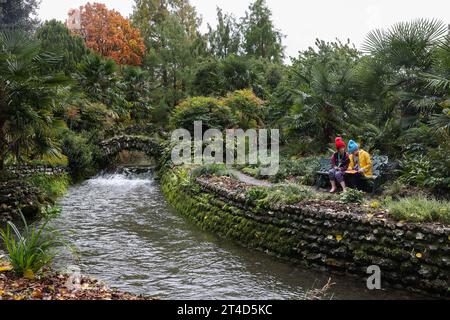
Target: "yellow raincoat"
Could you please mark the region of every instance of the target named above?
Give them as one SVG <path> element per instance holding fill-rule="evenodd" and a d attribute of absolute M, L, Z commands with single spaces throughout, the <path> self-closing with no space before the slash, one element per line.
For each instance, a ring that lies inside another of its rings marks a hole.
<path fill-rule="evenodd" d="M 359 169 L 363 169 L 365 170 L 364 174 L 366 177 L 370 177 L 373 175 L 372 170 L 372 165 L 371 158 L 368 152 L 365 151 L 361 149 L 359 149 L 359 157 L 358 155 L 359 163 Z M 350 156 L 350 163 L 348 169 L 349 170 L 354 170 L 355 166 L 354 156 L 352 153 Z"/>

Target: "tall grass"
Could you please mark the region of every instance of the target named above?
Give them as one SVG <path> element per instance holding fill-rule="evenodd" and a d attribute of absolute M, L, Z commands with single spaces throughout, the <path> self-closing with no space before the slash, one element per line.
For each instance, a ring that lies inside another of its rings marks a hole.
<path fill-rule="evenodd" d="M 28 225 L 22 214 L 22 219 L 24 223 L 24 229 L 21 233 L 17 226 L 9 221 L 5 229 L 0 230 L 0 235 L 9 256 L 9 260 L 16 275 L 20 276 L 29 275 L 33 275 L 52 262 L 56 252 L 56 248 L 62 244 L 56 232 L 50 229 L 48 225 L 48 221 L 40 225 Z"/>
<path fill-rule="evenodd" d="M 192 170 L 190 175 L 192 180 L 194 180 L 198 177 L 203 175 L 224 176 L 230 176 L 230 174 L 225 164 L 206 164 L 201 166 L 197 167 Z"/>
<path fill-rule="evenodd" d="M 291 184 L 279 184 L 268 187 L 252 187 L 246 191 L 246 198 L 251 201 L 253 201 L 260 205 L 271 205 L 269 204 L 284 205 L 295 204 L 307 199 L 314 199 L 314 194 L 311 190 L 306 187 L 290 183 Z"/>
<path fill-rule="evenodd" d="M 429 199 L 424 197 L 409 197 L 398 200 L 387 201 L 387 206 L 392 217 L 399 220 L 405 220 L 413 222 L 438 222 L 446 224 L 450 224 L 450 202 L 441 201 L 433 199 Z"/>
<path fill-rule="evenodd" d="M 29 183 L 42 191 L 45 195 L 47 197 L 54 201 L 59 197 L 63 196 L 66 192 L 69 185 L 70 180 L 68 175 L 66 174 L 50 175 L 44 174 L 38 173 L 40 174 L 35 174 L 28 178 L 27 179 Z"/>

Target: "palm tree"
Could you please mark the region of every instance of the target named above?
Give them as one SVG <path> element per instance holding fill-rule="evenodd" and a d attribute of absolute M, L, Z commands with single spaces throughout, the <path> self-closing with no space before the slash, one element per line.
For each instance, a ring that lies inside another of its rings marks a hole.
<path fill-rule="evenodd" d="M 152 110 L 150 98 L 148 93 L 154 89 L 151 85 L 148 72 L 143 70 L 140 68 L 132 66 L 124 66 L 121 70 L 121 81 L 123 88 L 124 97 L 129 105 L 131 118 L 136 121 L 148 121 Z"/>
<path fill-rule="evenodd" d="M 118 67 L 113 59 L 104 59 L 95 53 L 86 56 L 78 66 L 78 71 L 75 76 L 83 92 L 85 92 L 88 98 L 96 102 L 99 102 L 105 105 L 116 114 L 122 116 L 127 117 L 128 115 L 126 108 L 125 98 L 123 93 L 124 87 L 119 81 L 118 72 Z"/>
<path fill-rule="evenodd" d="M 378 93 L 375 100 L 383 100 L 390 99 L 391 105 L 390 111 L 394 112 L 398 106 L 406 119 L 429 113 L 439 104 L 441 96 L 430 87 L 438 85 L 443 86 L 449 85 L 442 77 L 434 72 L 434 68 L 437 50 L 444 44 L 446 38 L 447 26 L 442 22 L 438 20 L 419 19 L 409 22 L 401 22 L 396 24 L 388 30 L 373 30 L 366 38 L 363 48 L 371 57 L 362 73 L 362 81 L 364 86 L 370 89 L 379 88 Z M 411 124 L 415 121 L 407 121 Z M 375 75 L 370 78 L 370 74 Z"/>
<path fill-rule="evenodd" d="M 39 42 L 29 39 L 27 35 L 19 31 L 0 32 L 0 169 L 3 169 L 6 157 L 13 156 L 18 160 L 22 160 L 25 156 L 37 156 L 42 155 L 59 156 L 59 149 L 55 139 L 55 127 L 61 126 L 61 122 L 53 117 L 53 113 L 58 106 L 58 96 L 62 93 L 64 86 L 68 85 L 67 77 L 57 74 L 48 74 L 42 71 L 52 64 L 57 63 L 58 59 L 48 53 L 42 53 Z"/>
<path fill-rule="evenodd" d="M 317 64 L 312 67 L 312 71 L 309 80 L 298 73 L 297 77 L 302 78 L 296 81 L 301 84 L 291 90 L 294 98 L 294 104 L 291 109 L 290 114 L 286 117 L 287 125 L 292 130 L 300 134 L 318 138 L 322 146 L 326 146 L 331 141 L 333 136 L 337 134 L 342 134 L 344 128 L 343 124 L 349 125 L 358 119 L 359 113 L 354 111 L 355 107 L 354 100 L 352 96 L 353 76 L 353 68 L 349 65 L 337 68 L 324 64 Z"/>
<path fill-rule="evenodd" d="M 395 119 L 399 132 L 397 138 L 401 140 L 411 133 L 429 123 L 430 119 L 442 111 L 442 102 L 448 99 L 449 89 L 449 58 L 447 30 L 447 25 L 438 20 L 418 19 L 413 21 L 397 23 L 388 30 L 375 30 L 369 33 L 363 46 L 363 50 L 368 54 L 359 66 L 357 74 L 364 100 L 373 107 L 372 122 L 381 129 L 385 127 L 386 122 Z M 441 116 L 442 120 L 446 116 Z M 423 136 L 423 141 L 427 140 Z"/>

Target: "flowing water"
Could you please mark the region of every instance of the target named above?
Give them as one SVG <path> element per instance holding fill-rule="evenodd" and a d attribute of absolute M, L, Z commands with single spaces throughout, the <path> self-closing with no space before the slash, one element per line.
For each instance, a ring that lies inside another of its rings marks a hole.
<path fill-rule="evenodd" d="M 59 260 L 60 265 L 77 265 L 83 273 L 96 277 L 112 287 L 133 293 L 157 296 L 163 299 L 302 299 L 308 289 L 320 288 L 328 281 L 329 274 L 301 268 L 276 259 L 260 252 L 244 248 L 203 231 L 176 213 L 167 205 L 151 172 L 136 175 L 124 173 L 102 175 L 70 188 L 67 196 L 60 200 L 62 214 L 52 223 L 67 236 L 67 240 L 77 248 L 78 258 L 73 260 L 67 253 Z M 336 299 L 360 299 L 415 298 L 410 293 L 389 291 L 370 291 L 365 288 L 365 280 L 351 277 L 338 277 L 333 275 L 332 280 L 336 283 L 329 292 Z"/>

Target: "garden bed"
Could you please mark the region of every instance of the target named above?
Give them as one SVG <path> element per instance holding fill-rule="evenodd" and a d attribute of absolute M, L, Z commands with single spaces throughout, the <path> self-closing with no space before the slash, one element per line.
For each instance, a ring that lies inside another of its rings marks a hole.
<path fill-rule="evenodd" d="M 406 223 L 409 218 L 413 220 L 409 222 L 420 222 L 409 217 L 404 217 L 399 214 L 402 219 L 396 219 L 396 217 L 389 213 L 388 209 L 381 207 L 379 201 L 372 199 L 373 201 L 365 203 L 342 203 L 339 199 L 338 195 L 315 191 L 313 187 L 303 186 L 301 187 L 312 191 L 313 198 L 302 200 L 296 203 L 290 204 L 290 207 L 301 208 L 306 207 L 317 210 L 328 210 L 331 212 L 354 215 L 372 219 L 372 218 L 379 219 L 393 223 Z M 254 186 L 227 176 L 204 175 L 196 179 L 198 183 L 214 190 L 221 190 L 226 194 L 231 194 L 243 198 L 247 197 L 246 193 L 256 186 Z M 441 228 L 449 225 L 434 220 L 433 222 L 421 222 L 422 225 L 432 228 Z M 280 209 L 280 205 L 273 206 L 273 203 L 268 205 L 274 209 Z M 257 187 L 261 189 L 266 187 Z"/>
<path fill-rule="evenodd" d="M 314 199 L 315 194 L 300 186 L 298 196 L 280 196 L 281 191 L 295 191 L 297 186 L 254 187 L 226 176 L 202 175 L 196 176 L 187 183 L 188 169 L 177 168 L 162 172 L 161 183 L 162 190 L 168 201 L 179 212 L 202 228 L 251 248 L 263 251 L 289 261 L 321 270 L 324 268 L 333 272 L 352 274 L 366 277 L 368 266 L 376 265 L 381 268 L 383 287 L 391 287 L 448 296 L 450 285 L 450 229 L 448 225 L 437 223 L 420 223 L 394 220 L 387 211 L 369 204 L 341 203 L 327 199 Z M 288 200 L 290 204 L 283 204 L 278 200 Z"/>

